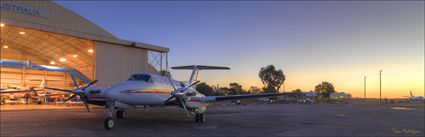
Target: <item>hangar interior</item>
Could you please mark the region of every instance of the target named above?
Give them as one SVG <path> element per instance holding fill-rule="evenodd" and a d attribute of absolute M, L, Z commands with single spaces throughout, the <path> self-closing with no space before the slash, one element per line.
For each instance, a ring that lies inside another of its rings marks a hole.
<path fill-rule="evenodd" d="M 73 77 L 66 71 L 56 71 L 59 69 L 41 69 L 37 70 L 32 67 L 43 65 L 44 68 L 49 68 L 58 67 L 67 70 L 72 70 L 73 75 L 78 73 L 77 84 L 84 85 L 95 79 L 99 81 L 94 86 L 101 88 L 106 88 L 114 84 L 127 80 L 130 75 L 135 73 L 142 72 L 158 73 L 168 67 L 166 63 L 168 48 L 150 44 L 120 39 L 97 25 L 72 11 L 61 6 L 52 1 L 0 1 L 0 14 L 1 32 L 0 39 L 1 61 L 5 64 L 0 64 L 0 80 L 2 94 L 2 98 L 18 92 L 10 93 L 10 89 L 27 90 L 33 87 L 38 87 L 44 80 L 46 86 L 50 87 L 70 90 L 76 88 L 73 82 Z M 54 97 L 61 93 L 42 88 L 38 89 L 44 92 L 44 96 Z M 3 62 L 18 62 L 30 64 L 29 66 L 18 66 L 10 67 Z"/>
<path fill-rule="evenodd" d="M 92 80 L 96 78 L 95 74 L 96 56 L 96 52 L 95 41 L 86 39 L 49 32 L 10 25 L 2 24 L 1 31 L 1 60 L 30 61 L 34 64 L 50 66 L 54 66 L 75 69 L 87 78 Z M 65 89 L 72 89 L 76 88 L 69 74 L 64 72 L 60 72 L 41 70 L 33 70 L 22 68 L 21 69 L 0 67 L 1 88 L 5 89 L 10 88 L 21 88 L 38 87 L 43 79 L 46 83 L 46 86 Z M 166 59 L 166 55 L 165 53 L 152 50 L 141 50 L 146 52 L 140 56 L 147 56 L 146 64 L 150 64 L 148 66 L 144 66 L 145 71 L 152 72 L 158 72 L 167 67 L 164 63 Z M 84 84 L 80 79 L 76 79 L 79 85 Z M 108 55 L 104 55 L 114 58 L 119 55 Z M 111 61 L 111 59 L 100 59 L 102 60 Z M 145 57 L 140 57 L 140 61 Z"/>
<path fill-rule="evenodd" d="M 56 66 L 70 68 L 74 68 L 88 78 L 93 80 L 94 74 L 94 64 L 95 50 L 93 41 L 80 38 L 31 29 L 23 28 L 15 26 L 3 24 L 1 28 L 1 59 L 4 60 L 30 61 L 35 64 L 43 65 Z M 27 70 L 24 68 L 20 69 L 10 68 L 1 68 L 1 88 L 16 87 L 35 87 L 40 85 L 41 80 L 45 80 L 47 86 L 69 89 L 75 88 L 75 87 L 69 75 L 63 72 L 57 72 L 41 70 Z"/>

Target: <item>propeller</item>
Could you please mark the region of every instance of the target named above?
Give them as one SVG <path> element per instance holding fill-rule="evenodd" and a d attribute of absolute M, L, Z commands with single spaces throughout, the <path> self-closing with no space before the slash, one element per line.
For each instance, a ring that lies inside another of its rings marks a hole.
<path fill-rule="evenodd" d="M 76 94 L 73 94 L 73 95 L 64 101 L 64 103 L 70 100 L 76 96 Z"/>
<path fill-rule="evenodd" d="M 48 89 L 55 90 L 65 92 L 73 93 L 73 95 L 64 101 L 64 103 L 68 101 L 77 96 L 79 96 L 82 101 L 88 112 L 90 112 L 90 110 L 88 106 L 88 104 L 86 92 L 85 90 L 89 87 L 97 82 L 99 80 L 95 80 L 91 82 L 87 85 L 81 88 L 77 88 L 73 90 L 69 90 L 56 88 L 45 87 L 43 88 Z M 79 86 L 77 85 L 76 85 L 77 87 Z M 76 84 L 75 82 L 74 84 Z"/>
<path fill-rule="evenodd" d="M 185 100 L 184 102 L 183 98 L 180 98 L 180 100 L 185 111 L 188 117 L 190 118 L 190 115 L 187 108 L 186 107 Z"/>
<path fill-rule="evenodd" d="M 184 87 L 177 89 L 174 88 L 174 91 L 170 93 L 172 94 L 170 95 L 174 95 L 172 96 L 165 101 L 166 102 L 170 101 L 171 99 L 176 97 L 177 96 L 181 97 L 181 96 L 185 95 L 181 93 L 185 92 L 184 91 L 193 86 L 199 83 L 201 81 L 197 81 L 195 82 L 190 85 L 186 87 Z M 171 83 L 173 86 L 173 87 L 175 86 Z"/>
<path fill-rule="evenodd" d="M 64 92 L 68 92 L 72 93 L 72 90 L 69 90 L 56 88 L 44 87 L 46 89 L 55 90 Z"/>
<path fill-rule="evenodd" d="M 175 98 L 177 102 L 177 100 L 179 100 L 186 113 L 189 118 L 190 116 L 190 115 L 186 106 L 184 99 L 183 99 L 185 95 L 184 92 L 184 91 L 193 86 L 199 83 L 201 81 L 197 81 L 186 87 L 184 87 L 176 89 L 170 77 L 168 79 L 174 90 L 171 94 L 172 96 L 165 101 L 164 103 L 166 103 L 172 99 Z"/>

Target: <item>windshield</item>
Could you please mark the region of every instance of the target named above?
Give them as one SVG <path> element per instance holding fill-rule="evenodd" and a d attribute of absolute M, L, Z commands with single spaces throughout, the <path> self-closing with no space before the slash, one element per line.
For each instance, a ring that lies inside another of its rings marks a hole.
<path fill-rule="evenodd" d="M 149 82 L 149 81 L 151 77 L 150 75 L 144 74 L 135 74 L 131 76 L 128 80 L 129 81 L 142 81 Z"/>

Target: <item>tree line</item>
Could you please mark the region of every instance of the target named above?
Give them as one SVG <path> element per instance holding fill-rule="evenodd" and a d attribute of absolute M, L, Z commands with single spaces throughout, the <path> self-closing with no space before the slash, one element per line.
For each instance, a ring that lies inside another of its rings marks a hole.
<path fill-rule="evenodd" d="M 233 83 L 229 83 L 228 87 L 211 86 L 204 82 L 201 83 L 196 86 L 196 90 L 201 93 L 207 96 L 212 96 L 235 95 L 241 94 L 262 93 L 274 93 L 278 92 L 284 83 L 286 77 L 282 69 L 276 69 L 274 65 L 270 65 L 261 68 L 258 75 L 262 82 L 264 86 L 261 88 L 253 86 L 248 89 L 250 90 L 244 90 L 240 84 L 235 82 Z M 336 92 L 334 86 L 329 82 L 324 81 L 315 86 L 314 91 L 318 100 L 324 100 L 329 99 L 331 94 Z M 297 89 L 292 92 L 303 92 L 299 89 Z"/>

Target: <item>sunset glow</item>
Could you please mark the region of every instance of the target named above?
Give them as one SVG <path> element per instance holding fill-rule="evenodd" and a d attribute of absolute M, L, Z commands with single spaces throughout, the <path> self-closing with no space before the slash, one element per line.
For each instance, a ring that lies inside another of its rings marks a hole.
<path fill-rule="evenodd" d="M 169 58 L 170 66 L 198 64 L 226 66 L 230 67 L 231 71 L 201 71 L 199 79 L 211 85 L 227 86 L 231 82 L 239 82 L 246 90 L 251 86 L 263 87 L 258 75 L 260 68 L 272 64 L 283 71 L 286 76 L 285 85 L 285 91 L 291 91 L 298 88 L 304 91 L 314 90 L 314 86 L 323 81 L 331 82 L 335 87 L 337 91 L 350 93 L 355 97 L 363 97 L 363 77 L 367 75 L 367 98 L 379 98 L 379 70 L 383 69 L 382 76 L 382 90 L 384 98 L 401 98 L 412 91 L 414 95 L 424 96 L 424 3 L 419 1 L 409 1 L 405 2 L 393 1 L 338 1 L 314 2 L 271 1 L 267 2 L 252 1 L 248 2 L 232 2 L 228 1 L 214 2 L 157 2 L 133 1 L 124 3 L 118 2 L 84 2 L 58 1 L 58 3 L 79 13 L 121 38 L 146 42 L 170 48 Z M 190 71 L 172 71 L 173 76 L 179 80 L 188 80 Z M 127 8 L 115 9 L 116 4 Z M 125 13 L 131 15 L 123 16 L 118 16 Z M 137 8 L 137 12 L 131 11 Z"/>

